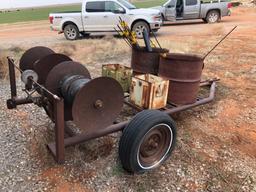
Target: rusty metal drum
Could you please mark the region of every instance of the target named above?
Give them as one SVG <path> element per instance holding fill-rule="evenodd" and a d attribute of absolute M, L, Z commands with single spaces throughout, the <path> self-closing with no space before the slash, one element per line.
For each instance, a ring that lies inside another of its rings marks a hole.
<path fill-rule="evenodd" d="M 191 104 L 196 102 L 198 92 L 200 84 L 201 77 L 202 71 L 204 64 L 204 59 L 198 55 L 186 54 L 174 53 L 165 54 L 161 55 L 160 59 L 159 68 L 159 76 L 169 79 L 169 83 L 168 100 L 169 103 L 180 104 Z"/>
<path fill-rule="evenodd" d="M 155 48 L 154 47 L 152 52 L 148 52 L 145 47 L 140 47 L 142 48 L 133 48 L 132 51 L 131 66 L 135 74 L 149 74 L 158 75 L 159 61 L 160 54 L 164 53 L 168 53 L 170 51 L 167 49 Z"/>

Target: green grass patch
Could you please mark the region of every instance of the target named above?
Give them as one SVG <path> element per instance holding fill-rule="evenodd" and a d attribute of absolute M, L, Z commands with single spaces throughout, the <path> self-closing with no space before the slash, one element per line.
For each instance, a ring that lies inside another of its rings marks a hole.
<path fill-rule="evenodd" d="M 157 6 L 162 5 L 166 2 L 168 1 L 166 0 L 148 0 L 146 1 L 142 1 L 134 2 L 133 4 L 138 8 L 145 8 Z"/>
<path fill-rule="evenodd" d="M 47 20 L 49 15 L 49 13 L 54 12 L 76 11 L 78 11 L 82 8 L 81 7 L 80 5 L 70 5 L 72 6 L 67 6 L 51 7 L 39 8 L 31 9 L 27 9 L 18 11 L 4 12 L 0 13 L 0 24 L 5 23 L 10 23 L 21 22 L 30 21 Z"/>
<path fill-rule="evenodd" d="M 49 15 L 49 13 L 63 12 L 70 11 L 80 11 L 81 9 L 81 5 L 68 5 L 70 6 L 65 6 L 38 8 L 22 10 L 18 11 L 4 12 L 0 13 L 0 24 L 7 23 L 12 23 L 21 22 L 32 21 L 47 20 Z M 146 8 L 161 5 L 165 2 L 167 2 L 164 0 L 149 0 L 145 1 L 139 1 L 134 3 L 135 6 L 139 8 Z"/>

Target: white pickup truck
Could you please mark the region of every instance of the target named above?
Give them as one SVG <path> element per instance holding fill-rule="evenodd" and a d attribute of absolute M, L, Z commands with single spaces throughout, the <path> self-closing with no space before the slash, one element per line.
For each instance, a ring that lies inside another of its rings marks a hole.
<path fill-rule="evenodd" d="M 130 3 L 124 0 L 85 0 L 82 4 L 82 9 L 78 12 L 54 13 L 50 13 L 49 18 L 51 25 L 51 29 L 56 31 L 63 32 L 67 40 L 74 40 L 78 38 L 81 33 L 84 36 L 88 35 L 93 32 L 115 32 L 115 29 L 121 17 L 129 26 L 136 34 L 138 38 L 143 38 L 143 31 L 145 28 L 148 32 L 153 31 L 155 32 L 161 27 L 162 21 L 161 15 L 159 10 L 151 9 L 138 9 Z"/>

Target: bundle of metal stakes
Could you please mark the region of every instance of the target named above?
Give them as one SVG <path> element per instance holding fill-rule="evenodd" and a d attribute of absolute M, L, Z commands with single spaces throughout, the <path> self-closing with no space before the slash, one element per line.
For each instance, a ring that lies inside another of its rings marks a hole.
<path fill-rule="evenodd" d="M 137 48 L 137 49 L 141 48 L 141 47 L 138 42 L 136 35 L 136 33 L 130 29 L 127 23 L 120 17 L 119 18 L 119 25 L 118 23 L 117 28 L 118 29 L 114 28 L 117 33 L 121 36 L 128 45 L 129 47 L 133 48 Z M 144 29 L 143 32 L 143 37 L 145 44 L 146 49 L 148 52 L 152 52 L 154 50 L 151 48 L 156 48 L 156 46 L 154 42 L 150 39 L 150 35 L 148 31 Z M 156 37 L 154 32 L 152 32 L 153 35 L 159 47 L 159 48 L 163 49 L 162 48 L 157 38 Z"/>

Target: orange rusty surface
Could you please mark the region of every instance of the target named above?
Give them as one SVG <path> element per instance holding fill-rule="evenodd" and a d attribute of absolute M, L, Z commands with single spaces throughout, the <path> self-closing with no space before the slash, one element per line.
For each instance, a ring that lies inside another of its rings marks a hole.
<path fill-rule="evenodd" d="M 130 94 L 130 100 L 131 102 L 139 107 L 146 109 L 159 109 L 165 107 L 167 102 L 167 98 L 169 83 L 169 81 L 160 77 L 155 76 L 153 75 L 148 74 L 144 75 L 139 75 L 132 78 L 132 84 Z"/>

